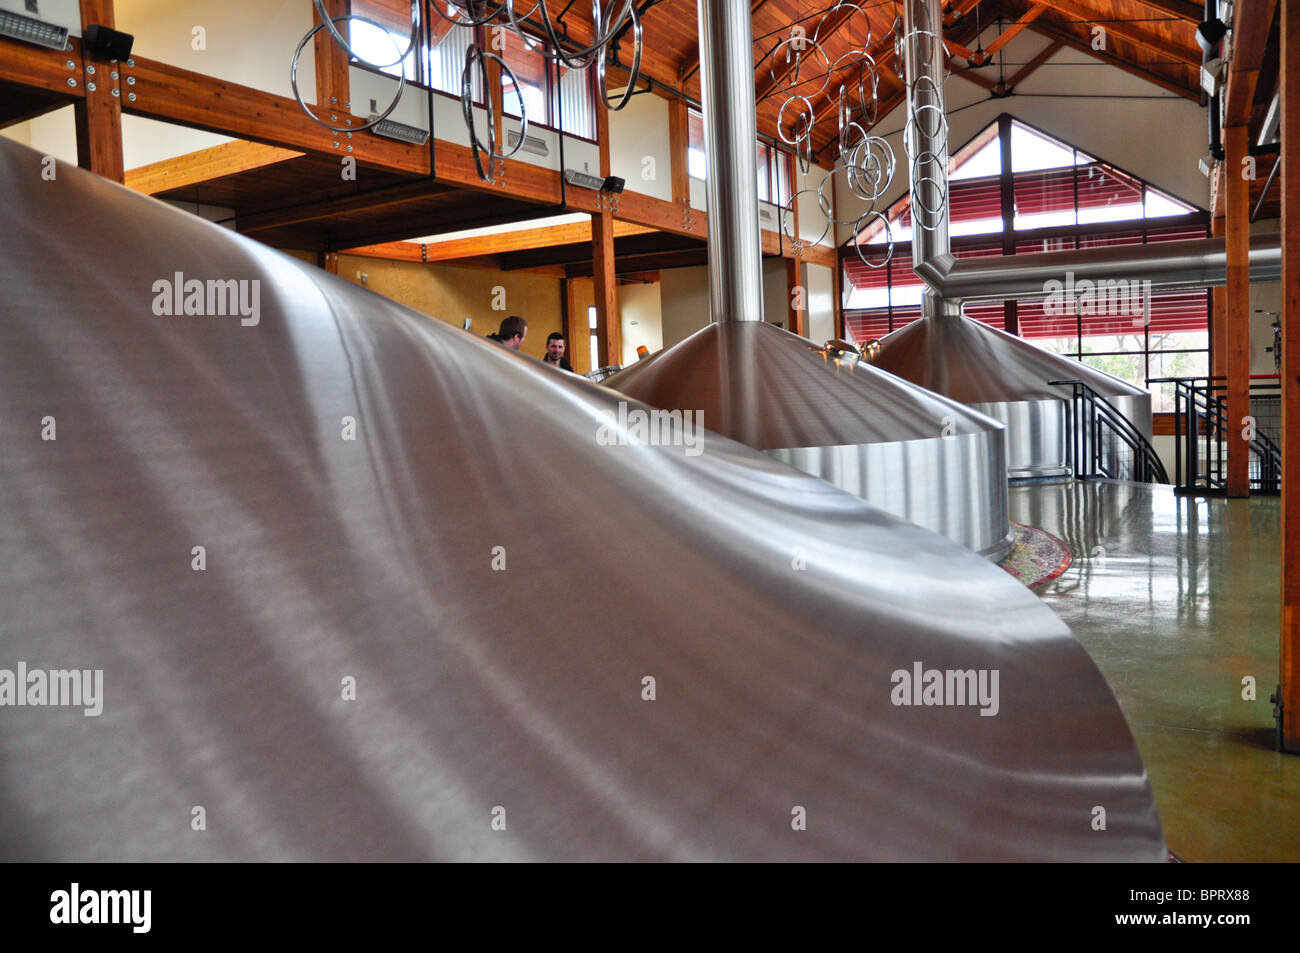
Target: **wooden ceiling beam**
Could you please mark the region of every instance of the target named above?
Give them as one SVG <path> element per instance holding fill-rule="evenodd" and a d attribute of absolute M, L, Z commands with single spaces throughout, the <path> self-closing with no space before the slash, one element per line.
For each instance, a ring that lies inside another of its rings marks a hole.
<path fill-rule="evenodd" d="M 945 28 L 950 28 L 959 24 L 979 6 L 981 0 L 957 0 L 948 4 L 948 8 L 943 17 Z"/>
<path fill-rule="evenodd" d="M 993 57 L 1048 9 L 1046 4 L 1041 2 L 1036 4 L 989 44 L 984 53 L 983 62 L 989 62 Z"/>
<path fill-rule="evenodd" d="M 579 243 L 590 240 L 590 224 L 585 221 L 502 232 L 495 234 L 433 242 L 426 245 L 426 261 L 447 261 L 490 254 L 497 254 Z M 615 238 L 637 235 L 657 233 L 656 229 L 616 220 L 613 228 Z"/>
<path fill-rule="evenodd" d="M 502 269 L 508 271 L 522 268 L 555 265 L 567 265 L 592 262 L 591 230 L 589 226 L 587 240 L 549 247 L 503 253 L 500 258 Z M 697 240 L 656 232 L 625 236 L 614 242 L 614 259 L 619 259 L 656 253 L 706 248 L 705 244 Z"/>
<path fill-rule="evenodd" d="M 290 207 L 240 215 L 237 222 L 238 230 L 243 233 L 262 231 L 346 215 L 357 212 L 366 212 L 403 205 L 448 193 L 448 187 L 424 179 L 371 192 L 363 192 L 341 197 L 327 197 Z"/>
<path fill-rule="evenodd" d="M 968 68 L 954 67 L 950 64 L 951 73 L 965 80 L 981 87 L 991 92 L 995 91 L 997 87 L 997 83 L 993 80 L 986 77 Z"/>
<path fill-rule="evenodd" d="M 337 253 L 361 257 L 420 262 L 424 260 L 421 253 L 422 245 L 418 243 L 406 241 L 393 242 L 342 249 Z"/>
<path fill-rule="evenodd" d="M 701 248 L 648 253 L 624 258 L 616 258 L 614 268 L 616 275 L 620 277 L 652 271 L 705 264 L 707 260 L 707 249 Z M 567 278 L 593 278 L 593 263 L 589 260 L 563 266 Z"/>
<path fill-rule="evenodd" d="M 71 49 L 64 51 L 50 50 L 7 38 L 0 38 L 0 81 L 27 88 L 42 89 L 66 97 L 68 102 L 85 97 L 80 40 L 70 37 Z"/>
<path fill-rule="evenodd" d="M 685 83 L 697 73 L 700 65 L 700 54 L 697 46 L 692 54 L 682 61 L 677 70 L 677 78 L 679 86 Z M 755 14 L 771 0 L 751 0 L 751 21 Z"/>
<path fill-rule="evenodd" d="M 268 145 L 240 140 L 233 141 L 127 170 L 124 183 L 130 188 L 147 195 L 153 195 L 271 166 L 286 161 L 302 157 L 304 153 Z"/>
<path fill-rule="evenodd" d="M 1004 91 L 1012 91 L 1032 74 L 1049 59 L 1066 46 L 1058 40 L 1053 40 L 1006 81 L 1004 85 Z"/>
<path fill-rule="evenodd" d="M 1030 28 L 1046 37 L 1061 43 L 1070 48 L 1121 69 L 1130 74 L 1200 104 L 1201 92 L 1199 85 L 1194 89 L 1174 82 L 1166 77 L 1149 72 L 1122 59 L 1107 51 L 1093 50 L 1089 44 L 1070 34 L 1062 32 L 1041 18 Z"/>
<path fill-rule="evenodd" d="M 1063 43 L 1053 40 L 1007 80 L 1000 82 L 994 82 L 980 75 L 964 70 L 954 70 L 954 74 L 983 87 L 989 90 L 992 95 L 999 97 L 1010 95 L 1020 83 L 1024 81 L 1052 56 L 1065 47 Z"/>
<path fill-rule="evenodd" d="M 123 111 L 131 114 L 285 148 L 345 158 L 351 155 L 361 167 L 368 165 L 390 171 L 427 175 L 429 170 L 429 149 L 359 132 L 349 139 L 342 133 L 333 133 L 309 119 L 295 100 L 138 56 L 120 65 L 124 90 L 129 84 L 136 100 L 122 103 Z M 366 120 L 340 109 L 337 124 L 349 118 L 359 127 Z"/>
<path fill-rule="evenodd" d="M 757 75 L 763 78 L 757 83 L 755 97 L 756 103 L 760 103 L 779 88 L 800 62 L 800 58 L 790 57 L 780 63 L 774 65 L 764 60 Z M 817 34 L 822 37 L 821 29 L 826 29 L 825 37 L 834 35 L 860 8 L 853 3 L 834 8 L 819 24 Z M 888 50 L 892 50 L 892 39 L 887 37 L 877 40 L 868 50 L 874 58 Z"/>
<path fill-rule="evenodd" d="M 1087 25 L 1094 22 L 1105 30 L 1106 34 L 1199 70 L 1203 55 L 1198 47 L 1189 47 L 1167 41 L 1134 27 L 1108 19 L 1108 12 L 1084 6 L 1075 0 L 1042 0 L 1043 4 L 1063 16 L 1065 20 L 1045 21 L 1040 19 L 1038 23 L 1051 22 L 1057 26 L 1074 24 Z"/>
<path fill-rule="evenodd" d="M 1142 5 L 1156 11 L 1190 23 L 1198 23 L 1202 20 L 1204 11 L 1203 5 L 1185 0 L 1138 0 Z"/>
<path fill-rule="evenodd" d="M 1234 18 L 1231 59 L 1227 78 L 1224 127 L 1249 124 L 1266 46 L 1278 9 L 1277 0 L 1256 0 L 1238 5 Z"/>

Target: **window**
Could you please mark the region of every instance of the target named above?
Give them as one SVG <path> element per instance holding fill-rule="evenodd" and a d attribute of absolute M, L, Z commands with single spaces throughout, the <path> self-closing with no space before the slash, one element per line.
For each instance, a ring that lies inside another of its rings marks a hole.
<path fill-rule="evenodd" d="M 434 90 L 459 98 L 467 50 L 472 43 L 501 57 L 514 75 L 515 83 L 502 73 L 502 113 L 518 118 L 522 101 L 529 123 L 552 128 L 560 127 L 571 136 L 595 140 L 594 96 L 589 70 L 568 70 L 550 61 L 526 43 L 513 29 L 504 28 L 496 35 L 493 27 L 475 27 L 451 23 L 437 16 L 430 25 L 431 41 L 403 62 L 381 70 L 396 77 L 404 69 L 407 81 L 430 84 Z M 353 0 L 352 12 L 383 24 L 383 28 L 349 20 L 349 42 L 367 62 L 390 63 L 406 48 L 410 33 L 409 4 L 398 0 Z M 483 104 L 484 92 L 475 74 L 473 92 L 474 102 Z"/>
<path fill-rule="evenodd" d="M 791 154 L 771 143 L 760 140 L 756 145 L 757 190 L 760 200 L 776 205 L 783 205 L 790 200 L 792 192 L 792 161 Z M 688 113 L 688 172 L 691 177 L 702 180 L 707 177 L 707 162 L 704 144 L 703 120 L 701 114 L 692 109 Z"/>
<path fill-rule="evenodd" d="M 568 70 L 543 56 L 536 48 L 531 47 L 513 30 L 503 29 L 499 55 L 514 75 L 514 83 L 504 71 L 501 76 L 503 114 L 519 118 L 521 101 L 529 123 L 554 129 L 562 127 L 567 134 L 594 140 L 596 134 L 593 91 L 588 70 Z M 481 28 L 489 39 L 493 36 L 491 28 Z"/>
<path fill-rule="evenodd" d="M 428 66 L 427 71 L 434 89 L 459 97 L 461 93 L 461 86 L 466 54 L 470 45 L 475 42 L 476 31 L 472 28 L 460 25 L 449 25 L 440 20 L 434 27 L 437 32 L 428 51 Z M 476 101 L 482 101 L 482 90 L 475 87 L 474 94 Z"/>
<path fill-rule="evenodd" d="M 387 21 L 382 28 L 366 22 L 347 20 L 349 46 L 366 62 L 378 64 L 392 64 L 382 66 L 381 71 L 395 77 L 404 74 L 407 81 L 416 81 L 418 58 L 412 54 L 400 62 L 394 62 L 407 48 L 410 37 L 410 24 L 393 24 Z M 373 12 L 357 14 L 382 22 Z"/>
<path fill-rule="evenodd" d="M 500 29 L 501 49 L 496 51 L 514 76 L 513 83 L 509 74 L 503 71 L 501 75 L 503 113 L 508 116 L 519 117 L 521 102 L 526 111 L 529 121 L 547 125 L 551 125 L 548 104 L 549 72 L 546 58 L 535 49 L 529 47 L 519 35 L 512 30 Z"/>
<path fill-rule="evenodd" d="M 779 206 L 784 205 L 791 198 L 792 163 L 790 154 L 767 142 L 759 142 L 757 150 L 758 188 L 760 200 Z"/>
<path fill-rule="evenodd" d="M 700 113 L 692 109 L 688 113 L 688 172 L 691 177 L 703 180 L 707 177 L 707 165 L 704 142 L 703 119 Z"/>
<path fill-rule="evenodd" d="M 597 310 L 595 306 L 589 306 L 588 313 L 590 356 L 590 365 L 593 372 L 602 366 L 599 356 L 598 336 L 596 332 L 597 324 Z"/>
<path fill-rule="evenodd" d="M 986 128 L 953 156 L 950 167 L 952 253 L 957 257 L 1002 255 L 1005 244 L 1019 254 L 1200 238 L 1208 234 L 1208 214 L 1159 191 L 1142 180 L 1017 121 L 1004 119 Z M 1209 294 L 1205 290 L 1147 293 L 1140 288 L 1110 283 L 1103 298 L 1072 300 L 1062 309 L 1053 301 L 1019 301 L 1012 313 L 1003 302 L 984 302 L 966 306 L 967 316 L 1016 332 L 1044 347 L 1144 386 L 1147 378 L 1205 375 L 1209 364 Z M 865 264 L 851 245 L 842 250 L 846 327 L 857 341 L 879 338 L 918 318 L 923 284 L 911 270 L 911 216 L 906 196 L 887 212 L 894 243 L 893 257 L 885 265 L 887 231 L 880 224 L 862 235 L 863 256 L 877 268 Z M 1172 411 L 1171 385 L 1154 385 L 1153 411 Z M 1002 136 L 1010 135 L 1011 173 L 1002 174 Z M 1003 190 L 1009 190 L 1015 204 L 1011 221 L 1002 220 Z"/>

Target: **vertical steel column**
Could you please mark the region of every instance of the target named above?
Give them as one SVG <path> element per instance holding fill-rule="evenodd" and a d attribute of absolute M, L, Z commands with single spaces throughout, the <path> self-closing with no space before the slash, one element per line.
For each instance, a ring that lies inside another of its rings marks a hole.
<path fill-rule="evenodd" d="M 750 0 L 701 0 L 698 7 L 701 88 L 708 172 L 707 179 L 708 249 L 711 318 L 716 322 L 764 320 L 756 157 L 757 140 Z"/>
<path fill-rule="evenodd" d="M 923 294 L 922 313 L 925 318 L 940 319 L 947 311 L 927 271 L 932 263 L 951 257 L 947 176 L 947 122 L 942 90 L 946 58 L 943 54 L 943 15 L 939 0 L 903 0 L 903 75 L 906 87 L 907 123 L 904 133 L 908 164 L 913 226 L 912 233 L 913 270 L 928 285 Z"/>

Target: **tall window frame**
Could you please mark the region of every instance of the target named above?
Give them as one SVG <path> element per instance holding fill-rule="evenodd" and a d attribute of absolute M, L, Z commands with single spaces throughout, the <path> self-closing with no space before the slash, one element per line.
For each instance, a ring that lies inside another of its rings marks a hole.
<path fill-rule="evenodd" d="M 1211 220 L 1208 211 L 1174 198 L 1114 164 L 1097 159 L 1009 114 L 1003 114 L 955 153 L 951 176 L 954 203 L 952 248 L 956 258 L 981 257 L 1207 237 Z M 1095 316 L 1076 299 L 1065 314 L 1055 313 L 1041 301 L 980 302 L 966 306 L 967 316 L 1032 340 L 1058 353 L 1122 376 L 1143 387 L 1151 377 L 1206 375 L 1210 365 L 1211 301 L 1208 289 L 1188 292 L 1155 292 L 1134 321 Z M 875 270 L 862 264 L 852 238 L 839 249 L 843 286 L 864 306 L 844 308 L 846 331 L 860 341 L 882 337 L 918 318 L 922 284 L 911 268 L 911 241 L 895 241 L 891 261 Z M 1070 161 L 1025 168 L 1012 149 L 1012 136 L 1023 131 L 1054 144 Z M 906 195 L 885 214 L 891 223 L 911 227 Z M 862 252 L 874 264 L 884 260 L 883 235 L 872 234 Z M 1172 395 L 1165 384 L 1153 389 L 1153 409 L 1172 409 Z M 1028 208 L 1042 209 L 1036 221 L 1067 219 L 1063 224 L 1026 227 L 1035 217 L 1020 213 Z"/>
<path fill-rule="evenodd" d="M 756 142 L 756 187 L 760 201 L 779 206 L 785 205 L 793 193 L 793 157 L 790 152 L 765 139 L 759 138 Z M 704 145 L 703 116 L 691 107 L 688 111 L 688 137 L 687 150 L 688 172 L 691 178 L 701 181 L 707 179 L 707 160 Z"/>
<path fill-rule="evenodd" d="M 566 137 L 596 143 L 594 69 L 571 71 L 531 51 L 512 29 L 501 29 L 497 50 L 493 44 L 495 26 L 460 27 L 438 19 L 432 24 L 425 24 L 417 53 L 402 63 L 379 71 L 353 58 L 349 65 L 382 75 L 397 76 L 404 67 L 408 83 L 425 90 L 431 85 L 435 94 L 459 99 L 465 51 L 470 42 L 503 58 L 522 86 L 530 126 L 557 132 L 562 118 Z M 376 61 L 385 62 L 405 48 L 409 35 L 409 20 L 399 22 L 392 5 L 375 0 L 352 0 L 352 12 L 384 24 L 392 39 L 392 43 L 378 36 L 373 27 L 349 20 L 349 40 L 360 51 L 374 49 Z M 507 76 L 502 74 L 502 113 L 507 117 L 518 118 L 518 99 Z M 473 92 L 475 105 L 484 105 L 484 91 L 476 81 Z M 569 80 L 572 73 L 581 75 L 577 83 Z M 539 96 L 529 96 L 531 88 L 539 91 Z"/>

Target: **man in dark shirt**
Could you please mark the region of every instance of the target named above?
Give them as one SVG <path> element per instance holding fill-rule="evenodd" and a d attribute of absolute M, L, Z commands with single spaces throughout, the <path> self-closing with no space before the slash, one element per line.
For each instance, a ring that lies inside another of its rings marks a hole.
<path fill-rule="evenodd" d="M 527 328 L 527 323 L 522 317 L 511 315 L 502 320 L 498 332 L 488 334 L 487 339 L 495 341 L 511 349 L 518 350 L 526 336 Z"/>
<path fill-rule="evenodd" d="M 559 331 L 549 333 L 547 341 L 546 352 L 544 362 L 558 366 L 562 369 L 571 373 L 575 373 L 569 361 L 565 356 L 566 342 L 564 335 Z"/>

